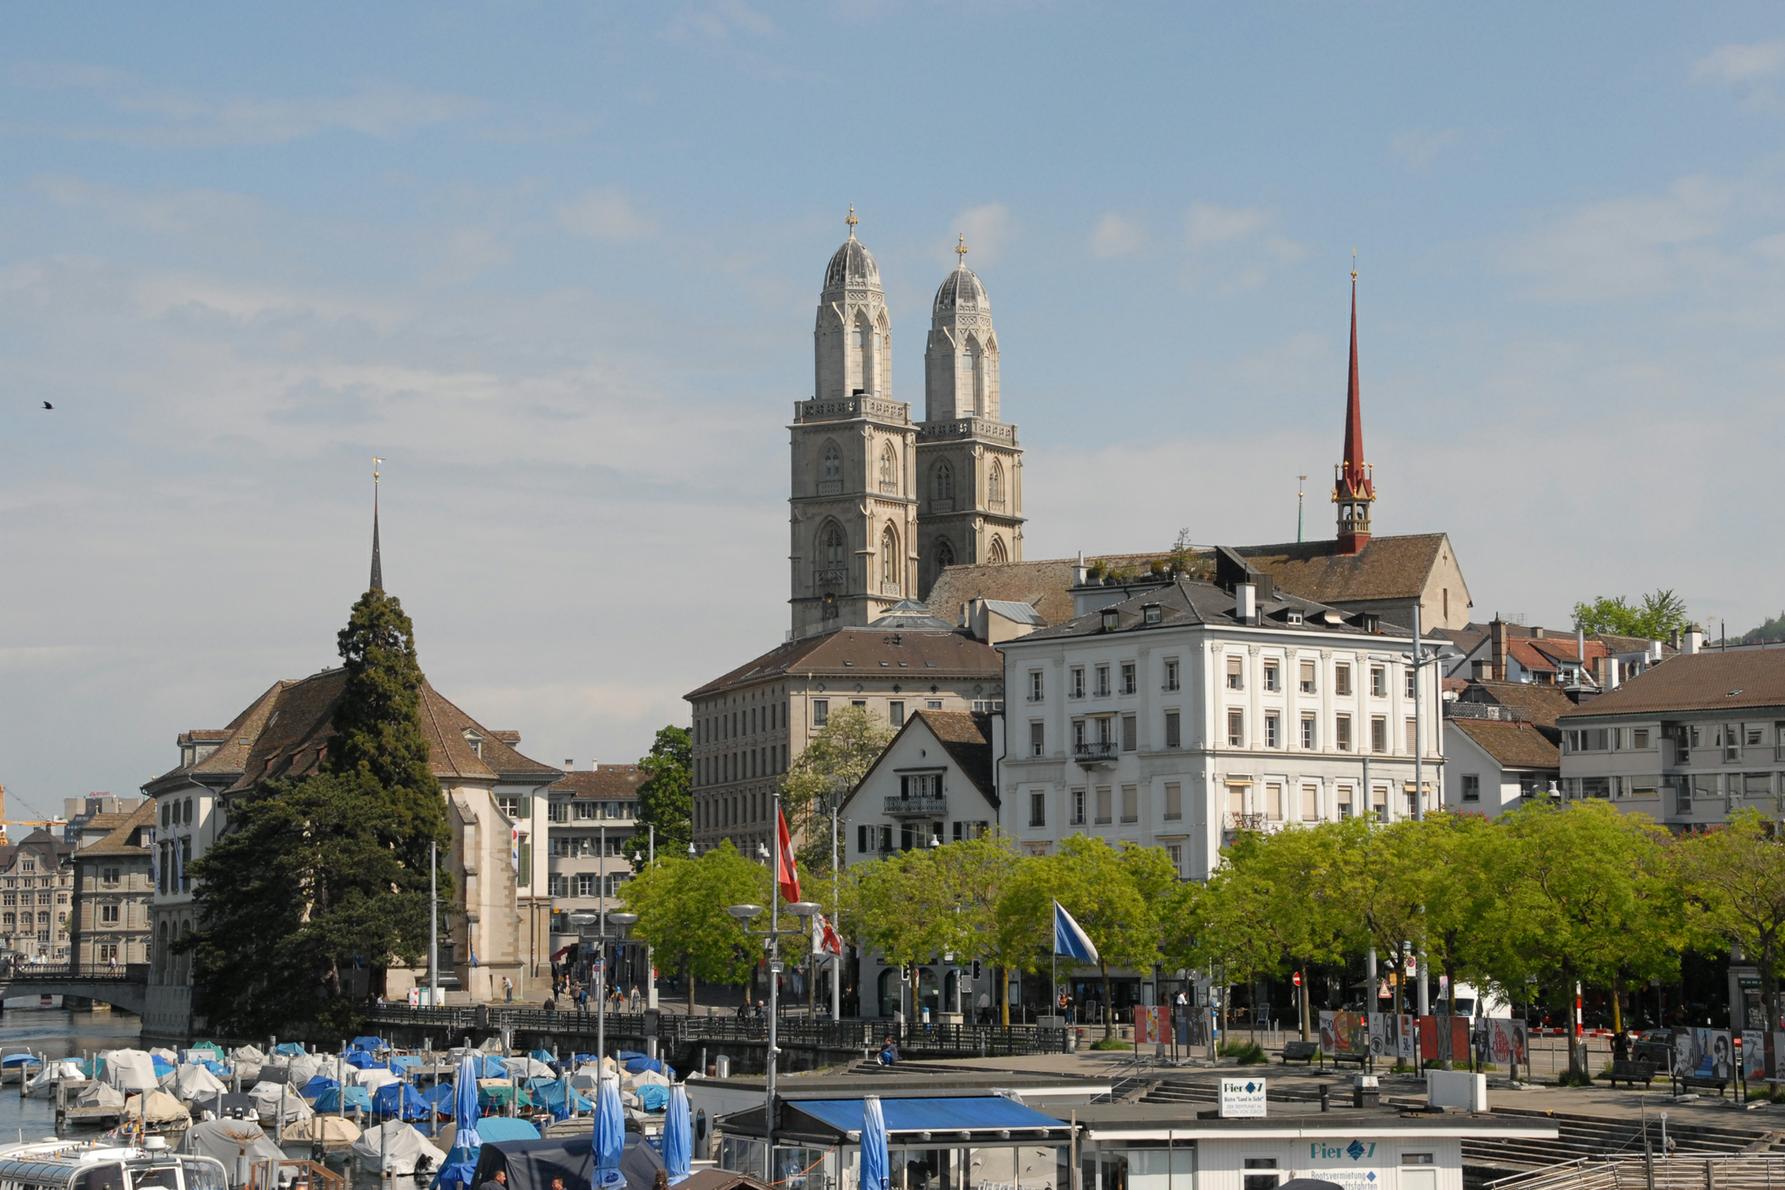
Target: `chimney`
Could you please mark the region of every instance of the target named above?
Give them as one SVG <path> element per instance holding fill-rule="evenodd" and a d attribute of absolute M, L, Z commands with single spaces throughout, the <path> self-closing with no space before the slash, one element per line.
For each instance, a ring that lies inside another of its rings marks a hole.
<path fill-rule="evenodd" d="M 1584 629 L 1577 626 L 1576 634 L 1577 656 L 1577 660 L 1584 666 L 1586 661 L 1585 644 L 1585 636 Z"/>
<path fill-rule="evenodd" d="M 1547 637 L 1546 629 L 1542 626 L 1534 626 L 1531 631 L 1533 638 L 1538 639 L 1543 639 Z"/>
<path fill-rule="evenodd" d="M 1235 617 L 1241 622 L 1247 624 L 1257 624 L 1257 587 L 1251 582 L 1237 583 L 1234 589 L 1236 598 Z"/>
<path fill-rule="evenodd" d="M 1614 690 L 1621 684 L 1621 663 L 1618 657 L 1609 656 L 1605 659 L 1606 665 L 1606 677 L 1602 685 L 1607 692 Z"/>
<path fill-rule="evenodd" d="M 563 762 L 563 769 L 568 772 L 573 770 L 575 762 L 573 758 L 565 758 Z"/>
<path fill-rule="evenodd" d="M 1691 655 L 1699 653 L 1703 647 L 1704 629 L 1695 623 L 1687 627 L 1682 651 L 1686 654 Z"/>
<path fill-rule="evenodd" d="M 1088 580 L 1088 575 L 1082 552 L 1081 550 L 1077 556 L 1073 572 L 1075 586 L 1083 586 Z"/>
<path fill-rule="evenodd" d="M 1490 625 L 1491 649 L 1491 659 L 1488 677 L 1493 680 L 1500 681 L 1507 681 L 1507 652 L 1508 628 L 1506 623 L 1497 615 Z"/>
<path fill-rule="evenodd" d="M 1657 640 L 1650 641 L 1648 652 L 1648 659 L 1652 662 L 1659 662 L 1663 656 L 1663 646 L 1661 641 Z"/>

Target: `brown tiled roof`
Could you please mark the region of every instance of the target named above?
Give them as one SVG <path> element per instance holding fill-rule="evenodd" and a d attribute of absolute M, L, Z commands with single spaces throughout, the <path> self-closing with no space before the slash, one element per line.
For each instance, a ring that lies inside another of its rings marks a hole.
<path fill-rule="evenodd" d="M 1581 652 L 1574 637 L 1547 637 L 1541 638 L 1509 638 L 1506 651 L 1521 666 L 1534 673 L 1556 672 L 1560 663 L 1580 663 Z M 1606 645 L 1594 637 L 1584 641 L 1585 664 L 1590 672 L 1595 662 L 1609 654 Z"/>
<path fill-rule="evenodd" d="M 115 812 L 109 811 L 97 813 L 82 819 L 79 828 L 82 833 L 90 833 L 112 830 L 131 817 L 131 812 Z"/>
<path fill-rule="evenodd" d="M 856 678 L 865 675 L 908 675 L 912 680 L 965 677 L 996 681 L 1002 678 L 1002 662 L 997 650 L 963 632 L 932 629 L 891 629 L 852 627 L 783 644 L 684 696 L 692 700 L 735 687 L 794 673 Z"/>
<path fill-rule="evenodd" d="M 0 847 L 0 869 L 10 867 L 20 852 L 29 850 L 38 853 L 43 861 L 57 863 L 69 857 L 74 848 L 58 836 L 39 826 L 17 842 Z"/>
<path fill-rule="evenodd" d="M 111 832 L 76 852 L 76 859 L 121 856 L 146 856 L 148 851 L 147 843 L 131 841 L 138 831 L 154 825 L 156 811 L 154 801 L 146 799 L 133 813 L 119 816 L 124 819 Z"/>
<path fill-rule="evenodd" d="M 1552 686 L 1529 683 L 1484 680 L 1469 682 L 1463 694 L 1463 701 L 1496 704 L 1513 709 L 1521 719 L 1546 727 L 1555 727 L 1558 716 L 1575 708 L 1574 702 L 1562 691 Z"/>
<path fill-rule="evenodd" d="M 566 772 L 547 789 L 551 793 L 568 793 L 574 798 L 612 800 L 637 799 L 639 786 L 645 781 L 645 774 L 638 764 L 597 764 L 593 770 L 574 770 Z"/>
<path fill-rule="evenodd" d="M 1328 605 L 1347 602 L 1417 598 L 1422 595 L 1431 572 L 1449 546 L 1445 533 L 1372 537 L 1357 555 L 1338 554 L 1336 542 L 1329 540 L 1234 548 L 1236 553 L 1271 578 L 1277 588 Z"/>
<path fill-rule="evenodd" d="M 923 710 L 916 713 L 954 761 L 995 808 L 998 804 L 995 787 L 990 715 L 978 713 Z"/>
<path fill-rule="evenodd" d="M 1560 770 L 1560 752 L 1557 742 L 1551 738 L 1552 732 L 1526 722 L 1455 718 L 1447 721 L 1466 735 L 1504 768 Z"/>
<path fill-rule="evenodd" d="M 962 607 L 976 599 L 999 600 L 1028 604 L 1051 626 L 1073 619 L 1074 603 L 1071 593 L 1079 562 L 1075 559 L 1053 559 L 999 564 L 954 565 L 947 568 L 938 576 L 925 600 L 933 614 L 951 622 L 960 622 Z M 1086 566 L 1116 567 L 1142 576 L 1151 563 L 1168 558 L 1168 552 L 1100 555 L 1083 559 Z M 1205 558 L 1198 557 L 1195 573 L 1199 575 L 1209 569 Z"/>
<path fill-rule="evenodd" d="M 1616 689 L 1592 699 L 1561 718 L 1565 720 L 1611 715 L 1676 711 L 1785 707 L 1785 649 L 1678 654 L 1648 669 Z"/>
<path fill-rule="evenodd" d="M 145 785 L 146 790 L 177 776 L 213 776 L 228 781 L 226 792 L 237 792 L 271 779 L 303 777 L 319 770 L 331 734 L 334 707 L 345 686 L 345 670 L 336 668 L 297 681 L 279 681 L 238 716 L 227 731 L 228 740 L 206 759 L 171 771 Z M 423 680 L 420 725 L 428 745 L 431 771 L 440 779 L 553 778 L 559 771 L 522 755 L 501 738 L 511 733 L 494 732 L 477 723 Z M 468 729 L 483 737 L 481 758 L 463 735 Z"/>

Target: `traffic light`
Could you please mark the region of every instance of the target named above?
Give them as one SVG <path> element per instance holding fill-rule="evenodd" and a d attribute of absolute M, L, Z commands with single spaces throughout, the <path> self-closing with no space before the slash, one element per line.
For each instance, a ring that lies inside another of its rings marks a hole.
<path fill-rule="evenodd" d="M 977 982 L 981 977 L 981 960 L 974 959 L 972 965 L 972 978 Z"/>

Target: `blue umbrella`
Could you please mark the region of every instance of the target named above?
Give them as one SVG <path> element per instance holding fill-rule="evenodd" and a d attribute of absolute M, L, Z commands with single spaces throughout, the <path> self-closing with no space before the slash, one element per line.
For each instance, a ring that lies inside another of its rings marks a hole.
<path fill-rule="evenodd" d="M 461 1060 L 455 1081 L 454 1114 L 455 1130 L 454 1149 L 474 1153 L 481 1143 L 477 1122 L 480 1116 L 476 1066 L 473 1057 L 467 1056 Z"/>
<path fill-rule="evenodd" d="M 620 1168 L 624 1144 L 624 1117 L 617 1076 L 600 1079 L 593 1117 L 593 1167 L 592 1190 L 608 1190 L 626 1185 L 626 1179 Z"/>
<path fill-rule="evenodd" d="M 879 1096 L 869 1095 L 863 1099 L 863 1124 L 860 1136 L 860 1190 L 888 1190 L 890 1161 L 888 1138 Z"/>
<path fill-rule="evenodd" d="M 675 1185 L 691 1174 L 692 1128 L 687 1094 L 684 1086 L 678 1084 L 672 1087 L 662 1133 L 662 1150 L 670 1184 Z"/>

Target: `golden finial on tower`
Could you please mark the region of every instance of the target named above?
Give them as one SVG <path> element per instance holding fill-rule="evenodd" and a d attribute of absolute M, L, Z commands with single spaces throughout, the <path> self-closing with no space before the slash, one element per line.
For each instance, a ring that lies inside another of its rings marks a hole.
<path fill-rule="evenodd" d="M 850 204 L 845 222 L 849 229 L 849 237 L 854 238 L 854 230 L 859 221 L 856 215 L 853 204 Z"/>
<path fill-rule="evenodd" d="M 964 267 L 964 259 L 969 250 L 965 242 L 964 233 L 959 233 L 957 245 L 954 250 L 957 254 L 961 266 Z"/>
<path fill-rule="evenodd" d="M 373 467 L 372 476 L 374 480 L 375 486 L 379 483 L 381 465 L 384 460 L 383 456 L 372 456 Z"/>
<path fill-rule="evenodd" d="M 1355 282 L 1358 276 L 1357 265 L 1357 251 L 1354 246 L 1351 251 L 1352 261 L 1352 266 L 1350 275 L 1352 280 Z"/>

